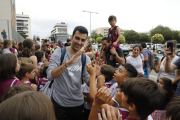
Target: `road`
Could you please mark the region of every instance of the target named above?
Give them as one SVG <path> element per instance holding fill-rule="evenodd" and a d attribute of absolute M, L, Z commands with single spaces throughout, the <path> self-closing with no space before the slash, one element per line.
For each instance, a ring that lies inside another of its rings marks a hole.
<path fill-rule="evenodd" d="M 152 70 L 149 76 L 150 79 L 156 82 L 157 80 L 157 78 L 158 74 L 153 70 Z M 155 52 L 155 53 L 159 58 L 160 61 L 161 59 L 163 55 L 164 54 L 159 54 Z M 129 55 L 132 55 L 132 51 L 130 51 Z"/>

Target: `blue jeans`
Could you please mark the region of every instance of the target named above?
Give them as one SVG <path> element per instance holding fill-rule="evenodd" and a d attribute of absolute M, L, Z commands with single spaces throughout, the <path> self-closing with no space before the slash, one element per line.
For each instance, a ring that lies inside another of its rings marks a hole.
<path fill-rule="evenodd" d="M 148 78 L 148 68 L 144 68 L 146 69 L 143 69 L 144 73 L 144 76 L 142 76 Z"/>

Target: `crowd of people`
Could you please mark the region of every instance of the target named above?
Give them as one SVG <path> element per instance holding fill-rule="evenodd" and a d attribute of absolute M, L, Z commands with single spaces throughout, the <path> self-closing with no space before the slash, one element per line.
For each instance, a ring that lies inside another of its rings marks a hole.
<path fill-rule="evenodd" d="M 26 39 L 22 42 L 18 43 L 13 40 L 6 40 L 0 39 L 0 119 L 3 120 L 60 120 L 140 120 L 180 120 L 180 76 L 179 72 L 180 66 L 180 59 L 173 51 L 175 52 L 177 42 L 175 40 L 167 41 L 165 44 L 165 48 L 164 57 L 158 60 L 156 57 L 153 62 L 153 70 L 158 74 L 156 83 L 148 78 L 151 71 L 151 52 L 145 48 L 147 44 L 143 43 L 139 46 L 137 45 L 133 46 L 133 54 L 125 58 L 122 50 L 119 46 L 120 44 L 119 40 L 121 36 L 119 27 L 115 25 L 117 21 L 116 16 L 110 16 L 108 21 L 111 26 L 108 36 L 102 39 L 102 46 L 98 46 L 97 50 L 92 47 L 92 42 L 87 40 L 88 32 L 86 28 L 82 26 L 78 26 L 74 28 L 71 38 L 67 40 L 67 44 L 60 41 L 54 43 L 44 39 L 42 43 L 38 37 L 36 42 L 30 39 Z M 171 52 L 167 47 L 168 42 L 173 43 L 173 50 Z M 45 90 L 51 91 L 49 95 Z"/>

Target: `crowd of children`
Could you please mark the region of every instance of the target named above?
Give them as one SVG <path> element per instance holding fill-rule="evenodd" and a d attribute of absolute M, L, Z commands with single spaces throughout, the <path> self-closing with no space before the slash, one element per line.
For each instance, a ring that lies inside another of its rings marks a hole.
<path fill-rule="evenodd" d="M 85 83 L 81 85 L 81 89 L 84 96 L 84 103 L 83 120 L 133 120 L 180 120 L 180 96 L 174 97 L 174 92 L 172 82 L 169 78 L 163 77 L 159 79 L 158 84 L 148 78 L 140 77 L 139 72 L 134 66 L 128 63 L 119 66 L 118 70 L 109 65 L 105 65 L 98 57 L 92 56 L 92 63 L 86 64 L 87 71 L 90 76 L 88 84 Z M 41 43 L 39 37 L 35 44 L 31 39 L 27 39 L 15 46 L 18 50 L 10 51 L 11 46 L 11 41 L 7 40 L 4 40 L 4 46 L 0 53 L 0 120 L 56 120 L 56 116 L 54 111 L 54 107 L 50 98 L 42 92 L 48 82 L 47 74 L 46 72 L 48 68 L 53 51 L 58 47 L 62 47 L 62 44 L 49 43 L 45 40 L 44 44 Z M 112 47 L 116 48 L 119 47 L 120 32 L 119 28 L 115 25 L 117 20 L 115 16 L 110 16 L 108 20 L 111 26 L 108 36 L 113 39 Z M 68 40 L 68 43 L 64 45 L 67 47 L 70 45 L 71 40 Z"/>

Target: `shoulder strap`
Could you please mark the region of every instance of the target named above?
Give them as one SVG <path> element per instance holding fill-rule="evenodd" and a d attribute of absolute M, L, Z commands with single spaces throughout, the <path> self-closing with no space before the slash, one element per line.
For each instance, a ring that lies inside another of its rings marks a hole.
<path fill-rule="evenodd" d="M 66 48 L 61 48 L 61 61 L 60 65 L 61 65 L 64 59 L 65 54 L 66 50 Z M 50 88 L 51 88 L 54 81 L 54 79 L 50 82 L 49 87 Z"/>
<path fill-rule="evenodd" d="M 82 70 L 81 77 L 83 74 L 83 72 L 86 61 L 86 57 L 85 53 L 82 53 L 81 57 L 82 65 Z M 83 83 L 83 77 L 82 79 L 82 85 Z"/>
<path fill-rule="evenodd" d="M 165 57 L 164 55 L 161 59 L 161 63 Z"/>
<path fill-rule="evenodd" d="M 65 54 L 66 50 L 66 48 L 61 48 L 61 61 L 60 65 L 61 65 L 64 59 Z"/>

